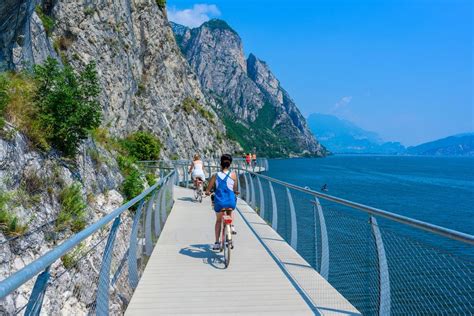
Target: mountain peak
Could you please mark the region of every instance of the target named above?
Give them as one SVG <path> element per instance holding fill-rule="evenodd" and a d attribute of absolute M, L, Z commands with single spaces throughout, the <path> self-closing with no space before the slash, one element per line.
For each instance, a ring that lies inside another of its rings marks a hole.
<path fill-rule="evenodd" d="M 206 28 L 210 29 L 211 31 L 216 30 L 227 30 L 237 35 L 237 32 L 229 26 L 227 22 L 223 20 L 219 19 L 212 19 L 202 24 L 200 27 L 201 28 L 205 27 Z"/>

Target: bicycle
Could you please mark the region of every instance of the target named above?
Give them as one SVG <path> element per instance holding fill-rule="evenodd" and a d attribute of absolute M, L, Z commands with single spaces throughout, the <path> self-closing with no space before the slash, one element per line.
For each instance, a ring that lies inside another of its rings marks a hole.
<path fill-rule="evenodd" d="M 221 241 L 220 252 L 223 252 L 224 262 L 224 263 L 226 269 L 229 265 L 231 256 L 231 249 L 233 249 L 232 233 L 231 226 L 233 221 L 231 215 L 224 214 L 223 216 L 222 225 L 222 234 Z M 223 211 L 226 212 L 228 211 Z"/>
<path fill-rule="evenodd" d="M 195 186 L 194 193 L 194 199 L 199 202 L 202 203 L 203 193 L 204 195 L 203 186 L 203 181 L 201 178 L 197 178 L 196 183 L 198 184 Z"/>

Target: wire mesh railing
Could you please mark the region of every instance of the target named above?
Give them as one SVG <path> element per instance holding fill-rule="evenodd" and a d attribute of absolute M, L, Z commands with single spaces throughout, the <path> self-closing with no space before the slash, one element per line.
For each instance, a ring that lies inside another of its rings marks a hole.
<path fill-rule="evenodd" d="M 360 311 L 367 315 L 416 315 L 474 315 L 474 236 L 454 231 L 349 201 L 341 199 L 283 182 L 238 166 L 239 182 L 242 198 L 335 288 Z"/>
<path fill-rule="evenodd" d="M 136 287 L 173 205 L 173 186 L 176 175 L 174 170 L 160 173 L 159 181 L 136 197 L 58 245 L 22 268 L 0 281 L 0 309 L 9 314 L 37 315 L 41 314 L 90 315 L 123 314 Z M 44 238 L 54 233 L 54 225 L 44 225 L 33 234 L 42 234 Z"/>

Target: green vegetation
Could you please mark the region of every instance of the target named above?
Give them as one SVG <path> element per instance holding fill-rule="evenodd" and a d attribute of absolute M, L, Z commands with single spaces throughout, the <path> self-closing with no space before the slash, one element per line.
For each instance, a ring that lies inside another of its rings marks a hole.
<path fill-rule="evenodd" d="M 148 132 L 142 131 L 138 131 L 128 136 L 128 137 L 120 142 L 123 148 L 127 150 L 129 156 L 134 158 L 137 160 L 155 160 L 159 158 L 159 155 L 162 145 L 158 138 Z"/>
<path fill-rule="evenodd" d="M 85 228 L 86 224 L 87 208 L 81 193 L 81 189 L 80 185 L 76 183 L 63 189 L 60 194 L 59 198 L 61 206 L 61 210 L 58 216 L 56 223 L 56 227 L 60 230 L 65 228 L 70 227 L 73 232 L 77 232 Z"/>
<path fill-rule="evenodd" d="M 61 260 L 63 264 L 66 269 L 70 269 L 71 268 L 77 264 L 79 258 L 82 256 L 84 248 L 84 243 L 82 242 L 74 248 L 74 249 L 63 256 L 62 255 Z"/>
<path fill-rule="evenodd" d="M 149 186 L 153 186 L 156 182 L 156 178 L 155 174 L 151 173 L 147 173 L 145 177 Z"/>
<path fill-rule="evenodd" d="M 48 150 L 52 146 L 58 149 L 68 156 L 73 156 L 80 142 L 88 136 L 92 128 L 96 127 L 100 124 L 101 112 L 98 96 L 100 91 L 95 65 L 92 63 L 86 66 L 83 72 L 77 75 L 69 65 L 61 67 L 55 59 L 50 58 L 42 65 L 35 65 L 33 75 L 25 72 L 15 73 L 7 73 L 0 75 L 0 110 L 1 122 L 5 118 L 13 124 L 22 132 L 27 135 L 32 144 L 41 149 Z"/>
<path fill-rule="evenodd" d="M 9 83 L 6 74 L 0 74 L 0 129 L 4 127 L 5 123 L 4 118 L 4 112 L 6 107 L 9 102 L 10 97 L 9 99 L 8 89 Z"/>
<path fill-rule="evenodd" d="M 208 28 L 212 31 L 213 30 L 228 30 L 237 35 L 236 31 L 231 28 L 225 21 L 218 19 L 211 19 L 202 25 Z"/>
<path fill-rule="evenodd" d="M 67 65 L 61 68 L 55 59 L 48 58 L 44 65 L 36 65 L 34 68 L 34 73 L 38 86 L 35 103 L 38 108 L 38 118 L 43 130 L 48 131 L 46 138 L 48 142 L 60 150 L 66 155 L 71 156 L 75 155 L 79 143 L 88 136 L 91 130 L 99 126 L 101 118 L 101 111 L 98 96 L 100 92 L 95 64 L 91 63 L 85 67 L 84 71 L 78 75 L 74 73 L 73 69 Z"/>
<path fill-rule="evenodd" d="M 144 189 L 144 185 L 139 173 L 138 170 L 132 170 L 126 177 L 122 185 L 122 191 L 128 201 L 140 194 Z"/>
<path fill-rule="evenodd" d="M 301 151 L 297 148 L 297 144 L 293 143 L 288 139 L 280 136 L 286 134 L 282 127 L 273 128 L 273 125 L 276 119 L 277 114 L 271 104 L 267 103 L 260 109 L 256 120 L 247 127 L 241 123 L 239 123 L 231 113 L 225 113 L 223 119 L 224 123 L 226 127 L 227 137 L 238 142 L 243 148 L 246 153 L 252 151 L 255 147 L 260 155 L 270 157 L 279 157 L 290 151 Z"/>
<path fill-rule="evenodd" d="M 157 4 L 159 8 L 163 10 L 166 6 L 166 0 L 156 0 L 156 4 Z"/>
<path fill-rule="evenodd" d="M 0 191 L 0 231 L 8 236 L 16 236 L 24 234 L 27 230 L 28 226 L 21 223 L 18 217 L 13 214 L 7 209 L 7 205 L 10 200 L 10 196 L 5 193 Z"/>
<path fill-rule="evenodd" d="M 183 100 L 182 105 L 182 107 L 186 113 L 190 114 L 195 110 L 203 117 L 207 120 L 212 123 L 215 123 L 215 117 L 213 113 L 208 110 L 198 102 L 195 98 L 187 97 Z"/>
<path fill-rule="evenodd" d="M 89 155 L 91 159 L 97 166 L 101 166 L 104 162 L 104 158 L 96 148 L 88 148 L 87 150 L 87 154 Z"/>
<path fill-rule="evenodd" d="M 35 11 L 42 22 L 44 28 L 47 35 L 50 36 L 55 24 L 55 22 L 53 18 L 44 13 L 42 8 L 40 4 L 35 7 Z"/>

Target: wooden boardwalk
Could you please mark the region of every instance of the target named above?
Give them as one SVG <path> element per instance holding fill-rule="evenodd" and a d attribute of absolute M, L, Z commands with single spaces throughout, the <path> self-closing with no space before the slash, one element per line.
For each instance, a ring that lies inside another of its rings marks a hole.
<path fill-rule="evenodd" d="M 201 203 L 192 202 L 192 190 L 175 187 L 175 204 L 126 312 L 126 315 L 207 315 L 211 314 L 228 315 L 300 315 L 329 314 L 348 315 L 359 314 L 357 310 L 312 269 L 306 262 L 243 201 L 239 200 L 238 207 L 235 218 L 235 225 L 238 232 L 234 240 L 235 245 L 229 267 L 225 270 L 221 258 L 222 254 L 211 251 L 210 247 L 214 240 L 214 226 L 215 216 L 208 197 Z"/>

